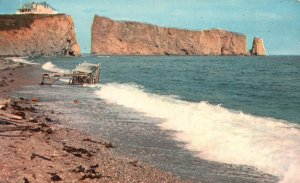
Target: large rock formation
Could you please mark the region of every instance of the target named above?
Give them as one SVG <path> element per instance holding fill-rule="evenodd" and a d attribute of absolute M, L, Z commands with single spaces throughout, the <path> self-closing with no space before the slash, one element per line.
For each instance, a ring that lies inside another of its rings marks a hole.
<path fill-rule="evenodd" d="M 197 31 L 186 30 L 171 28 L 164 28 L 153 25 L 141 23 L 125 21 L 114 21 L 108 18 L 97 16 L 95 16 L 92 28 L 92 53 L 94 54 L 141 55 L 248 55 L 247 51 L 246 36 L 241 34 L 218 29 Z"/>
<path fill-rule="evenodd" d="M 61 14 L 59 15 L 0 15 L 0 56 L 45 56 L 64 55 L 68 55 L 75 56 L 80 55 L 80 48 L 77 42 L 74 26 L 73 20 L 71 16 Z"/>
<path fill-rule="evenodd" d="M 263 39 L 261 38 L 254 38 L 253 43 L 253 45 L 251 51 L 251 55 L 264 56 L 266 55 L 266 51 L 263 43 Z"/>

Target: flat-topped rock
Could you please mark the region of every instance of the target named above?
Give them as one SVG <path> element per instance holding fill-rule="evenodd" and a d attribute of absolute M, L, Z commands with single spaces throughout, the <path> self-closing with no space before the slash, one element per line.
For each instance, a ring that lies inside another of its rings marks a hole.
<path fill-rule="evenodd" d="M 128 21 L 114 21 L 106 17 L 102 17 L 95 15 L 92 27 L 92 53 L 100 55 L 247 55 L 248 53 L 247 49 L 246 36 L 241 34 L 219 29 L 205 30 L 200 30 L 200 31 L 161 27 L 154 25 Z"/>

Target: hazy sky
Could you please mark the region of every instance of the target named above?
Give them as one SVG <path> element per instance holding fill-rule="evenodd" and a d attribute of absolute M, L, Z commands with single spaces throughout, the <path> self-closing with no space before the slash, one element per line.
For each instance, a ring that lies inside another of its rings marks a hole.
<path fill-rule="evenodd" d="M 192 29 L 199 29 L 220 28 L 242 33 L 247 35 L 249 50 L 254 36 L 263 37 L 268 54 L 278 55 L 285 54 L 300 55 L 300 4 L 299 0 L 48 0 L 47 2 L 59 11 L 73 16 L 79 42 L 84 53 L 90 53 L 91 27 L 94 15 L 106 16 L 118 20 L 128 20 L 144 22 L 163 26 Z M 10 14 L 15 13 L 20 4 L 20 0 L 0 0 L 0 14 Z M 32 1 L 26 0 L 22 0 L 23 3 Z"/>

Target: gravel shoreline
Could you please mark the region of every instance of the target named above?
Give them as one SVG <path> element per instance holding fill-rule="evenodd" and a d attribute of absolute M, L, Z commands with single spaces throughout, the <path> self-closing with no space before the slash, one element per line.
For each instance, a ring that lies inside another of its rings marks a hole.
<path fill-rule="evenodd" d="M 22 63 L 18 63 L 14 62 L 10 59 L 2 58 L 0 58 L 0 98 L 5 98 L 9 97 L 9 93 L 16 90 L 21 88 L 22 86 L 35 85 L 39 84 L 41 78 L 36 76 L 32 74 L 34 69 L 35 70 L 39 71 L 41 66 L 37 65 L 30 65 Z"/>
<path fill-rule="evenodd" d="M 0 115 L 0 182 L 53 182 L 57 181 L 64 182 L 149 182 L 185 182 L 175 176 L 144 163 L 137 160 L 113 153 L 114 145 L 97 138 L 95 139 L 89 135 L 76 130 L 61 127 L 56 124 L 60 122 L 55 119 L 55 114 L 47 115 L 52 111 L 43 111 L 39 105 L 39 99 L 35 98 L 29 99 L 20 98 L 16 99 L 7 99 L 10 92 L 26 85 L 38 84 L 38 77 L 28 82 L 26 78 L 33 77 L 28 75 L 28 71 L 35 67 L 0 59 L 0 99 L 0 104 L 6 104 L 1 106 Z M 14 117 L 19 119 L 12 119 Z"/>

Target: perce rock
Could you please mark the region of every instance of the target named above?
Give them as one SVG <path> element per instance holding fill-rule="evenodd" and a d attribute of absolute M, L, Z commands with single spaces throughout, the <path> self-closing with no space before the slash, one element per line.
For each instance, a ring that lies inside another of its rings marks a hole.
<path fill-rule="evenodd" d="M 0 56 L 66 56 L 64 55 L 76 56 L 80 55 L 80 48 L 78 43 L 76 37 L 73 20 L 71 16 L 66 15 L 62 14 L 56 15 L 36 15 L 31 14 L 27 15 L 0 15 Z"/>
<path fill-rule="evenodd" d="M 128 21 L 114 21 L 106 17 L 102 17 L 95 15 L 92 27 L 92 53 L 100 55 L 178 55 L 248 55 L 246 39 L 246 36 L 241 34 L 218 29 L 195 31 L 172 28 L 166 28 L 148 24 Z"/>
<path fill-rule="evenodd" d="M 251 55 L 261 56 L 265 56 L 266 55 L 266 51 L 263 43 L 263 39 L 261 38 L 254 38 L 253 42 L 253 46 L 251 51 Z"/>

